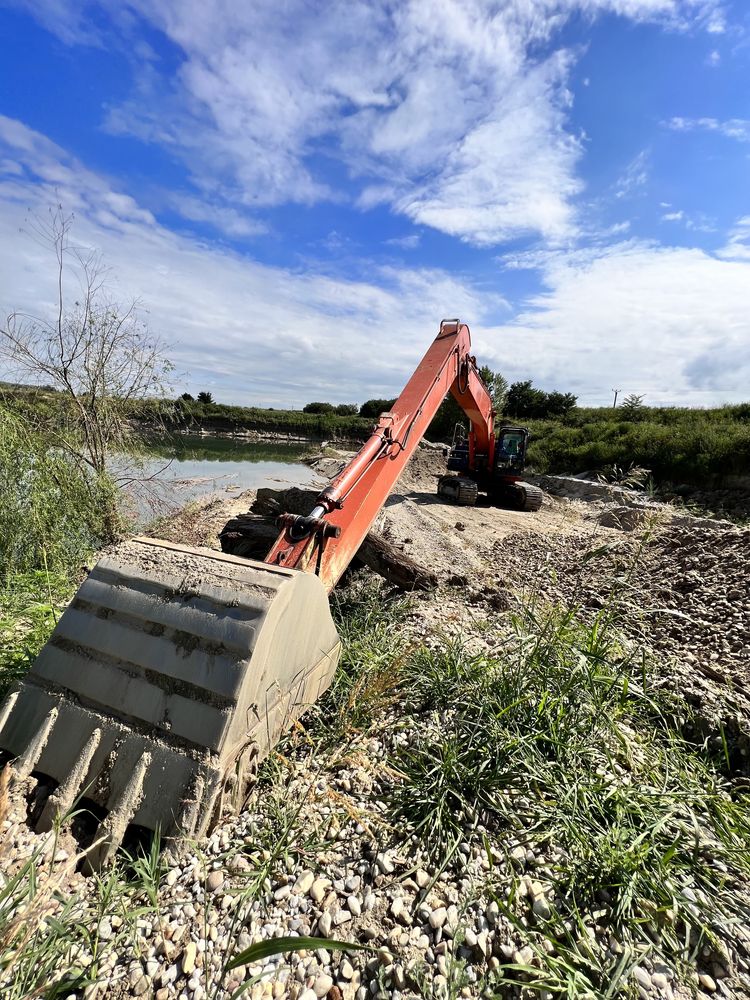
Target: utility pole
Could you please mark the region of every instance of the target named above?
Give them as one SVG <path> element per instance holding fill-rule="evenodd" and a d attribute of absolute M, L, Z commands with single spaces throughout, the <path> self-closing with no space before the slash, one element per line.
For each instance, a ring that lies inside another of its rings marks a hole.
<path fill-rule="evenodd" d="M 618 395 L 620 390 L 618 389 L 613 389 L 614 396 L 613 405 L 613 409 L 616 408 L 617 400 Z"/>

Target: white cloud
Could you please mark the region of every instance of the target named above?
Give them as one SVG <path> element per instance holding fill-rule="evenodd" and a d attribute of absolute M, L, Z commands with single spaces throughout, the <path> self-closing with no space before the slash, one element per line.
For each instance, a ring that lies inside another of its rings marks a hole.
<path fill-rule="evenodd" d="M 645 393 L 650 403 L 708 403 L 746 399 L 750 374 L 750 252 L 746 259 L 722 260 L 697 249 L 655 246 L 632 241 L 611 247 L 575 253 L 558 252 L 536 257 L 536 265 L 542 267 L 547 291 L 532 297 L 511 322 L 501 327 L 476 329 L 476 349 L 512 378 L 534 378 L 537 383 L 578 393 L 583 402 L 604 403 L 613 384 L 627 392 Z M 750 219 L 743 220 L 750 235 Z"/>
<path fill-rule="evenodd" d="M 732 139 L 742 142 L 750 142 L 750 119 L 735 119 L 721 120 L 709 117 L 695 118 L 674 117 L 665 123 L 670 130 L 686 132 L 691 131 L 702 131 L 715 132 Z"/>
<path fill-rule="evenodd" d="M 11 172 L 0 178 L 0 316 L 16 309 L 38 315 L 53 311 L 56 291 L 53 259 L 34 239 L 18 230 L 28 229 L 29 211 L 40 216 L 59 201 L 76 214 L 73 236 L 77 243 L 98 249 L 112 270 L 112 294 L 123 302 L 139 297 L 152 330 L 172 345 L 169 355 L 180 371 L 187 373 L 191 390 L 215 386 L 215 395 L 225 401 L 298 406 L 318 397 L 341 401 L 396 394 L 436 333 L 440 317 L 457 314 L 476 319 L 503 306 L 500 295 L 488 295 L 440 270 L 369 267 L 369 281 L 344 280 L 320 273 L 266 266 L 244 256 L 166 230 L 127 196 L 123 196 L 39 134 L 8 119 L 0 119 L 0 157 L 11 163 Z"/>
<path fill-rule="evenodd" d="M 420 234 L 412 234 L 407 236 L 390 238 L 385 241 L 385 244 L 391 246 L 395 246 L 401 249 L 408 249 L 406 250 L 416 249 L 420 243 Z"/>
<path fill-rule="evenodd" d="M 670 222 L 677 222 L 681 221 L 685 218 L 685 214 L 683 210 L 679 210 L 663 214 L 661 217 L 661 221 Z"/>
<path fill-rule="evenodd" d="M 0 178 L 0 312 L 18 307 L 39 314 L 54 308 L 54 269 L 38 244 L 20 234 L 29 207 L 40 213 L 59 199 L 62 179 L 66 205 L 76 209 L 76 240 L 100 249 L 118 278 L 113 292 L 121 299 L 140 296 L 153 330 L 173 344 L 171 358 L 190 377 L 189 388 L 214 387 L 218 399 L 295 406 L 319 397 L 339 401 L 397 394 L 423 353 L 443 316 L 459 315 L 472 326 L 476 353 L 514 379 L 530 377 L 542 385 L 574 391 L 585 401 L 598 401 L 615 384 L 627 391 L 645 392 L 650 401 L 709 402 L 743 398 L 750 383 L 750 309 L 750 216 L 738 220 L 722 259 L 694 249 L 662 247 L 633 242 L 575 252 L 537 251 L 508 260 L 507 265 L 541 270 L 547 290 L 530 298 L 507 323 L 499 327 L 493 317 L 511 310 L 501 297 L 438 269 L 368 266 L 368 280 L 347 280 L 316 272 L 266 266 L 244 256 L 166 230 L 132 199 L 119 194 L 103 179 L 69 158 L 46 138 L 8 119 L 0 119 L 0 162 L 9 162 L 12 170 Z"/>
<path fill-rule="evenodd" d="M 164 33 L 182 55 L 178 72 L 163 77 L 156 60 L 137 61 L 137 91 L 130 100 L 108 111 L 107 128 L 164 145 L 187 164 L 198 190 L 244 211 L 289 201 L 307 203 L 335 197 L 320 166 L 320 153 L 342 160 L 361 190 L 361 208 L 384 202 L 413 220 L 481 246 L 533 232 L 556 244 L 576 233 L 575 197 L 582 187 L 575 173 L 581 152 L 579 138 L 567 132 L 571 96 L 566 85 L 574 54 L 555 48 L 567 19 L 579 13 L 590 19 L 607 12 L 639 22 L 652 21 L 677 30 L 723 28 L 722 4 L 715 0 L 417 0 L 391 5 L 354 0 L 312 5 L 305 0 L 256 0 L 242 5 L 234 0 L 97 0 L 125 40 L 132 34 L 136 15 Z M 66 41 L 91 42 L 92 31 L 74 0 L 28 0 L 28 9 Z"/>
<path fill-rule="evenodd" d="M 615 196 L 620 199 L 633 194 L 646 185 L 649 177 L 650 161 L 650 154 L 648 150 L 642 150 L 633 158 L 615 184 Z"/>
<path fill-rule="evenodd" d="M 738 260 L 746 260 L 750 261 L 750 216 L 746 216 L 738 219 L 728 235 L 728 241 L 724 248 L 719 251 L 719 255 L 724 258 Z"/>
<path fill-rule="evenodd" d="M 204 199 L 178 191 L 168 193 L 166 197 L 167 203 L 183 218 L 189 221 L 206 223 L 218 231 L 232 237 L 246 238 L 260 235 L 268 232 L 268 226 L 245 213 L 223 204 L 216 204 Z"/>

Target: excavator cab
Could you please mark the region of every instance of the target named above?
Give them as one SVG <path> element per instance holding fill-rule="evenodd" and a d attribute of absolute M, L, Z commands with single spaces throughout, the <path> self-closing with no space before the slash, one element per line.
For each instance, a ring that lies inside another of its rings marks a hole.
<path fill-rule="evenodd" d="M 447 469 L 452 472 L 464 473 L 469 469 L 469 444 L 465 426 L 461 423 L 457 423 L 454 428 L 451 447 L 444 452 L 447 459 Z"/>
<path fill-rule="evenodd" d="M 520 474 L 524 470 L 529 436 L 528 428 L 508 426 L 501 428 L 496 441 L 495 450 L 495 467 L 496 473 Z"/>

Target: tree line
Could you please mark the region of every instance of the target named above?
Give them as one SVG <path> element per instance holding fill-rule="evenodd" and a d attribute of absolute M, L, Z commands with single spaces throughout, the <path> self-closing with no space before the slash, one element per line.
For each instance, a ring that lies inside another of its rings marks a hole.
<path fill-rule="evenodd" d="M 484 365 L 480 370 L 480 375 L 491 396 L 496 412 L 505 416 L 520 419 L 524 418 L 547 419 L 564 417 L 577 406 L 577 398 L 574 394 L 555 391 L 547 392 L 534 386 L 532 380 L 521 381 L 510 384 L 501 372 L 496 372 Z M 372 398 L 359 405 L 352 403 L 336 404 L 318 401 L 307 403 L 303 408 L 303 413 L 345 416 L 357 416 L 376 420 L 381 413 L 390 410 L 397 399 Z M 432 432 L 439 426 L 451 431 L 454 424 L 466 418 L 458 405 L 449 395 L 442 405 L 431 428 Z"/>

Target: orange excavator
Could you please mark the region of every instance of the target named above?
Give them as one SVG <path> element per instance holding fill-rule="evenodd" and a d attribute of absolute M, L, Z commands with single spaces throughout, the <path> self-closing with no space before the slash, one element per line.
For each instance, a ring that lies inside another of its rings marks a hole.
<path fill-rule="evenodd" d="M 498 446 L 494 435 L 492 400 L 478 373 L 466 324 L 444 319 L 437 336 L 391 410 L 382 414 L 369 439 L 346 467 L 328 484 L 307 516 L 281 515 L 279 536 L 263 562 L 143 537 L 126 540 L 107 552 L 86 577 L 29 674 L 0 706 L 0 748 L 12 757 L 15 781 L 43 775 L 52 791 L 37 816 L 37 830 L 48 830 L 80 801 L 91 802 L 102 817 L 86 862 L 94 870 L 111 860 L 130 824 L 171 835 L 202 836 L 221 816 L 241 810 L 258 764 L 289 726 L 327 689 L 339 661 L 340 643 L 326 598 L 344 573 L 444 398 L 451 392 L 471 424 L 464 454 L 459 456 L 460 479 L 494 495 L 510 488 L 517 506 L 538 510 L 536 488 L 523 484 L 523 504 L 519 500 L 519 453 Z M 438 495 L 451 498 L 442 479 Z"/>

